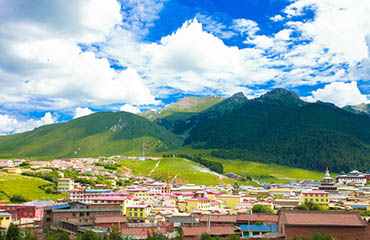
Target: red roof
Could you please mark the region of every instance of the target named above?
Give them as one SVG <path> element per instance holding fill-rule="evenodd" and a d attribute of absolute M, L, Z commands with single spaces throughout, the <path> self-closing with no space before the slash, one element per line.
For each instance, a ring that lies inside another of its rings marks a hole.
<path fill-rule="evenodd" d="M 192 226 L 194 227 L 188 226 L 190 227 L 183 227 L 182 229 L 185 237 L 186 236 L 200 236 L 204 233 L 207 233 L 207 228 L 206 226 Z M 235 234 L 234 230 L 233 230 L 232 226 L 214 226 L 216 227 L 211 227 L 209 232 L 208 233 L 211 235 L 230 235 Z"/>
<path fill-rule="evenodd" d="M 211 222 L 223 222 L 236 223 L 237 217 L 236 215 L 211 215 Z M 202 215 L 200 219 L 200 222 L 207 222 L 208 220 L 208 215 Z"/>
<path fill-rule="evenodd" d="M 135 227 L 131 228 L 132 227 L 128 228 L 121 228 L 121 231 L 122 235 L 134 235 L 138 236 L 147 237 L 148 232 L 151 233 L 154 231 L 155 232 L 157 232 L 155 228 L 147 228 Z"/>
<path fill-rule="evenodd" d="M 95 222 L 96 224 L 109 223 L 126 223 L 127 221 L 126 217 L 124 216 L 99 216 L 95 218 Z"/>
<path fill-rule="evenodd" d="M 250 221 L 270 222 L 278 222 L 278 220 L 279 216 L 275 214 L 258 214 L 253 213 L 250 217 Z M 237 220 L 240 221 L 248 221 L 248 214 L 246 213 L 240 213 L 242 214 L 238 214 Z"/>
<path fill-rule="evenodd" d="M 359 213 L 351 212 L 334 212 L 312 211 L 292 211 L 290 212 L 281 212 L 281 219 L 284 225 L 306 226 L 337 226 L 364 227 L 367 225 L 362 219 Z"/>

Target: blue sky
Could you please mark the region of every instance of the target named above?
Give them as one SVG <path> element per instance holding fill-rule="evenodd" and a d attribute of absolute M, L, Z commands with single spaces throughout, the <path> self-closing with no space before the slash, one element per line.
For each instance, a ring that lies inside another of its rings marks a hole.
<path fill-rule="evenodd" d="M 370 90 L 369 78 L 370 72 L 369 48 L 370 42 L 370 2 L 366 0 L 349 1 L 345 0 L 196 0 L 77 0 L 70 3 L 60 0 L 48 1 L 0 0 L 0 134 L 7 134 L 29 130 L 42 125 L 69 120 L 99 111 L 125 111 L 136 112 L 148 109 L 158 109 L 185 96 L 204 96 L 215 95 L 227 97 L 241 91 L 249 98 L 254 98 L 276 87 L 282 87 L 297 92 L 304 100 L 313 102 L 319 100 L 333 103 L 340 107 L 369 102 Z"/>

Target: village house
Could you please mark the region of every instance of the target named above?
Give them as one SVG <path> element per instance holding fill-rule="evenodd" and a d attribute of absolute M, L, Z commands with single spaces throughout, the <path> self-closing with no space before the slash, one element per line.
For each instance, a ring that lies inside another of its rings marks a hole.
<path fill-rule="evenodd" d="M 59 178 L 57 184 L 58 191 L 69 191 L 74 189 L 74 180 L 71 178 Z"/>
<path fill-rule="evenodd" d="M 310 211 L 282 211 L 279 218 L 279 231 L 284 235 L 285 239 L 293 239 L 294 237 L 303 238 L 301 237 L 311 238 L 314 233 L 322 233 L 331 235 L 336 239 L 345 239 L 352 240 L 356 239 L 363 240 L 368 240 L 370 235 L 370 227 L 361 217 L 358 213 L 354 212 Z"/>
<path fill-rule="evenodd" d="M 13 161 L 11 160 L 0 160 L 0 167 L 13 167 L 14 165 Z"/>
<path fill-rule="evenodd" d="M 301 193 L 301 201 L 302 203 L 307 202 L 312 202 L 325 206 L 329 206 L 329 193 L 324 191 L 318 191 L 312 190 L 314 191 L 305 191 Z"/>
<path fill-rule="evenodd" d="M 0 214 L 0 231 L 2 230 L 6 230 L 8 229 L 10 224 L 11 224 L 12 219 L 12 215 L 10 213 L 1 211 Z"/>

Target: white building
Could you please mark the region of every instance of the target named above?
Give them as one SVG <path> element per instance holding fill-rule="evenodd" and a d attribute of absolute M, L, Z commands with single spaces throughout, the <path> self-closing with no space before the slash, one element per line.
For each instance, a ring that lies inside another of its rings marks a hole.
<path fill-rule="evenodd" d="M 347 174 L 338 175 L 336 178 L 336 182 L 341 185 L 357 185 L 364 186 L 367 182 L 366 176 L 362 173 L 356 170 L 354 170 Z"/>
<path fill-rule="evenodd" d="M 14 165 L 13 161 L 11 160 L 0 160 L 0 167 L 13 167 Z"/>

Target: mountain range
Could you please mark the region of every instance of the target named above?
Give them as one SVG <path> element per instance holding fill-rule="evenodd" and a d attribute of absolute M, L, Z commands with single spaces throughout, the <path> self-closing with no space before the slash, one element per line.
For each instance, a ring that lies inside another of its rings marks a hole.
<path fill-rule="evenodd" d="M 185 147 L 189 149 L 211 149 L 211 155 L 218 158 L 237 159 L 278 164 L 322 171 L 327 167 L 336 172 L 354 169 L 366 171 L 370 170 L 370 125 L 369 106 L 365 107 L 347 106 L 342 109 L 332 104 L 323 102 L 309 103 L 301 100 L 296 93 L 282 89 L 275 89 L 257 98 L 249 100 L 240 92 L 226 99 L 218 97 L 187 97 L 169 105 L 161 111 L 149 111 L 136 115 L 124 112 L 102 112 L 93 114 L 70 121 L 41 127 L 29 132 L 0 137 L 0 157 L 40 157 L 44 158 L 82 156 L 95 156 L 119 154 L 140 154 L 143 142 L 147 151 L 153 153 L 168 152 Z"/>

